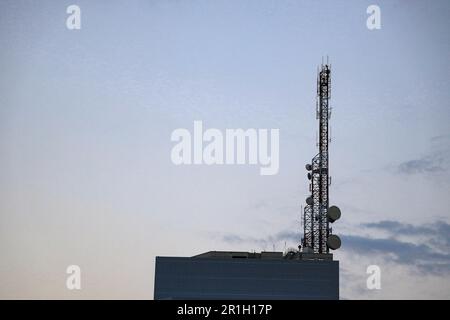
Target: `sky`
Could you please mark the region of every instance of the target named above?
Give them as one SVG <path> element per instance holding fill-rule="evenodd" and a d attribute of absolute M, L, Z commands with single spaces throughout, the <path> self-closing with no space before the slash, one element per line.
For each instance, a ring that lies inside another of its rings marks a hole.
<path fill-rule="evenodd" d="M 341 208 L 342 218 L 333 225 L 333 232 L 342 238 L 342 247 L 333 254 L 340 263 L 340 295 L 342 299 L 450 299 L 450 164 L 449 23 L 450 5 L 448 1 L 277 1 L 273 0 L 111 1 L 4 1 L 0 1 L 0 224 L 0 299 L 152 299 L 155 256 L 191 256 L 210 250 L 259 251 L 297 247 L 301 234 L 301 208 L 309 192 L 304 165 L 317 153 L 315 107 L 316 73 L 323 57 L 329 56 L 332 68 L 330 171 L 332 178 L 330 201 Z M 229 129 L 238 128 L 280 129 L 280 167 L 277 175 L 261 176 L 256 165 L 174 165 L 170 156 L 174 144 L 170 134 L 179 127 L 193 131 L 194 120 L 201 120 L 205 128 Z M 66 267 L 75 264 L 81 267 L 82 290 L 68 290 Z M 367 266 L 379 265 L 381 273 L 381 290 L 366 289 Z M 81 8 L 81 30 L 67 29 L 67 6 L 74 4 Z M 366 8 L 373 3 L 381 9 L 381 29 L 368 30 Z"/>

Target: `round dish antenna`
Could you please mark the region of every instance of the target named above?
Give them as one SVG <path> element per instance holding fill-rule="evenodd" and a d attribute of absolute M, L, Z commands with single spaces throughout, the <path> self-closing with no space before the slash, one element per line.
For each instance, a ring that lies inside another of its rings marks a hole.
<path fill-rule="evenodd" d="M 331 250 L 336 250 L 340 248 L 341 244 L 341 240 L 340 239 L 337 235 L 333 235 L 333 234 L 329 236 L 326 243 L 327 243 L 328 248 L 333 249 Z"/>
<path fill-rule="evenodd" d="M 341 217 L 341 213 L 340 209 L 336 206 L 330 206 L 327 212 L 327 217 L 329 221 L 330 222 L 332 223 L 337 220 Z"/>

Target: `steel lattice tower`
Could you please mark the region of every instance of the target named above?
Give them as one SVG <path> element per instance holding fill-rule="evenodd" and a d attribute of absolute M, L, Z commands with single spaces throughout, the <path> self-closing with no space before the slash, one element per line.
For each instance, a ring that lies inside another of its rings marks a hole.
<path fill-rule="evenodd" d="M 329 137 L 329 125 L 328 123 L 330 116 L 329 102 L 331 89 L 330 65 L 328 64 L 322 64 L 317 77 L 316 117 L 319 121 L 319 142 L 318 140 L 319 153 L 312 159 L 311 164 L 307 164 L 305 168 L 309 171 L 308 176 L 311 181 L 310 187 L 311 195 L 306 201 L 307 204 L 304 209 L 304 237 L 301 241 L 305 252 L 318 253 L 329 253 L 329 248 L 327 241 L 331 233 L 329 225 L 329 218 L 327 214 L 329 209 L 329 155 L 328 151 Z"/>

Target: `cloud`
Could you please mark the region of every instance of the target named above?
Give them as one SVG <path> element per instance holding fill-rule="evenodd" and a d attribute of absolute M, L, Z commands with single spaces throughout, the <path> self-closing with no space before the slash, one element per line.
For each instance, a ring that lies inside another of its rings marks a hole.
<path fill-rule="evenodd" d="M 450 139 L 450 135 L 448 134 L 445 134 L 441 135 L 435 136 L 429 139 L 432 144 L 442 145 L 443 144 L 447 144 Z"/>
<path fill-rule="evenodd" d="M 450 272 L 450 253 L 438 253 L 427 244 L 417 244 L 401 241 L 391 238 L 386 239 L 380 238 L 370 238 L 359 236 L 343 236 L 342 240 L 345 250 L 349 250 L 362 255 L 383 254 L 387 260 L 400 264 L 416 267 L 418 271 L 424 274 L 432 273 L 433 274 L 446 274 Z"/>
<path fill-rule="evenodd" d="M 450 240 L 450 224 L 448 224 L 444 221 L 437 221 L 433 223 L 420 226 L 416 226 L 411 224 L 403 223 L 397 221 L 387 220 L 383 220 L 375 223 L 370 223 L 362 224 L 363 227 L 368 228 L 374 228 L 384 230 L 390 232 L 391 234 L 412 235 L 425 235 L 436 234 L 437 231 L 440 237 L 441 236 Z"/>
<path fill-rule="evenodd" d="M 366 256 L 379 255 L 383 256 L 386 261 L 415 268 L 419 272 L 423 274 L 448 275 L 450 272 L 450 225 L 443 221 L 437 221 L 433 223 L 420 226 L 402 223 L 398 221 L 385 220 L 373 223 L 368 223 L 359 225 L 359 229 L 368 233 L 375 228 L 387 232 L 388 236 L 384 238 L 376 238 L 368 236 L 354 235 L 345 235 L 341 236 L 342 242 L 342 250 Z M 300 243 L 300 233 L 289 230 L 285 230 L 273 235 L 260 239 L 227 234 L 221 239 L 225 242 L 234 244 L 239 243 L 255 243 L 260 244 L 264 247 L 272 243 L 283 241 L 287 241 L 296 243 Z M 408 241 L 397 239 L 402 236 L 408 236 L 410 240 Z"/>
<path fill-rule="evenodd" d="M 432 173 L 437 172 L 444 171 L 446 170 L 442 167 L 437 165 L 432 161 L 424 159 L 419 159 L 415 160 L 412 160 L 401 163 L 398 167 L 398 169 L 399 173 L 406 174 L 428 173 Z"/>
<path fill-rule="evenodd" d="M 430 149 L 428 153 L 419 158 L 410 160 L 400 163 L 397 167 L 397 172 L 401 174 L 409 175 L 414 174 L 421 174 L 440 173 L 448 171 L 450 164 L 450 135 L 439 135 L 441 136 L 432 137 L 430 140 Z"/>
<path fill-rule="evenodd" d="M 237 235 L 229 234 L 224 236 L 223 236 L 222 240 L 227 243 L 233 244 L 236 243 L 245 242 L 245 240 L 241 237 Z"/>
<path fill-rule="evenodd" d="M 391 237 L 400 236 L 404 235 L 407 236 L 421 236 L 429 239 L 431 243 L 438 245 L 443 244 L 450 247 L 450 225 L 444 221 L 437 221 L 433 223 L 417 226 L 410 224 L 405 223 L 401 223 L 397 221 L 388 220 L 384 220 L 374 223 L 370 223 L 362 224 L 363 227 L 370 229 L 377 229 L 382 230 L 388 232 Z"/>

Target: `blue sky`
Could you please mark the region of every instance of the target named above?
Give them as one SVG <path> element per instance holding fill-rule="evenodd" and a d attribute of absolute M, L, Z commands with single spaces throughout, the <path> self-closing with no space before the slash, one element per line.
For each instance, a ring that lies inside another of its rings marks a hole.
<path fill-rule="evenodd" d="M 316 154 L 315 87 L 316 70 L 323 56 L 329 55 L 332 65 L 332 85 L 331 202 L 341 207 L 343 216 L 333 228 L 343 238 L 343 246 L 335 255 L 341 262 L 341 297 L 346 298 L 450 298 L 449 260 L 450 253 L 448 228 L 450 139 L 448 18 L 450 6 L 447 1 L 376 1 L 381 9 L 381 30 L 366 29 L 366 9 L 373 1 L 214 1 L 4 1 L 0 2 L 0 251 L 0 297 L 10 298 L 152 298 L 155 255 L 193 255 L 210 250 L 284 250 L 284 243 L 294 247 L 299 230 L 300 206 L 309 192 L 304 165 Z M 280 172 L 275 176 L 260 176 L 256 166 L 174 166 L 170 160 L 170 133 L 177 128 L 192 129 L 194 120 L 202 120 L 206 128 L 280 128 Z M 81 265 L 83 290 L 75 292 L 65 289 L 65 268 L 70 264 Z M 382 272 L 382 291 L 365 290 L 366 266 L 378 263 Z M 73 3 L 81 6 L 81 30 L 66 29 L 66 8 Z"/>

